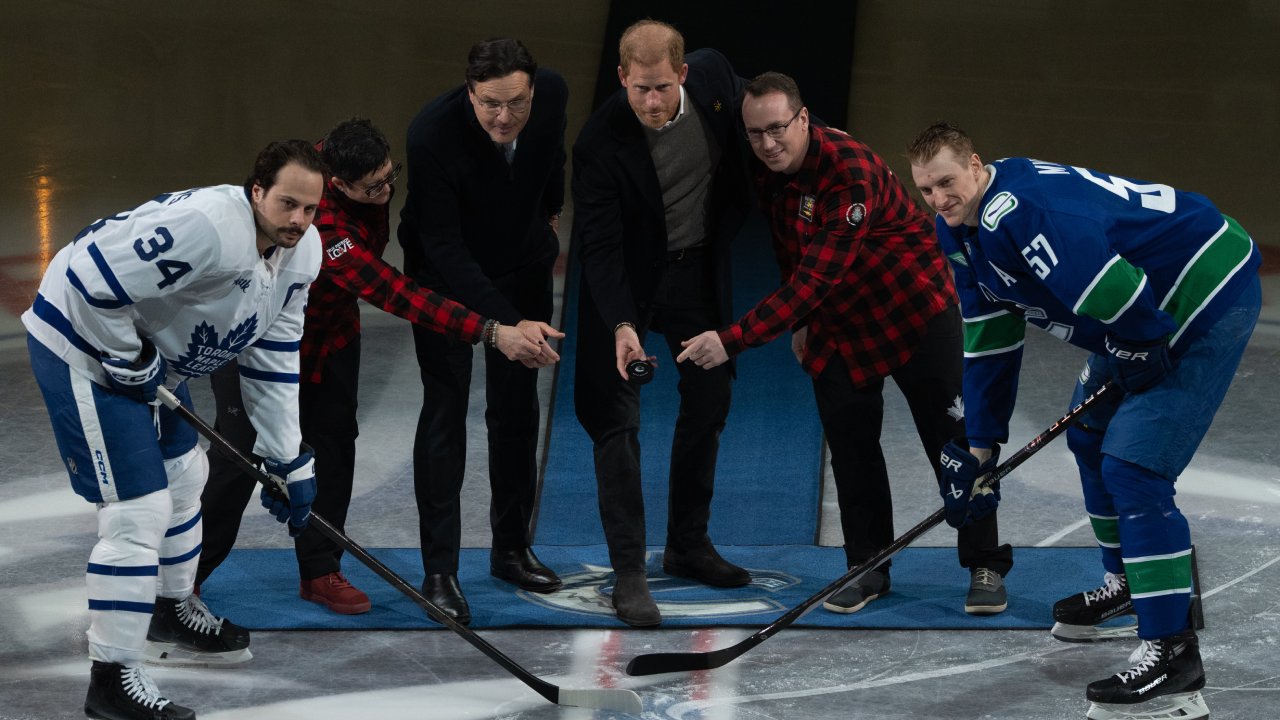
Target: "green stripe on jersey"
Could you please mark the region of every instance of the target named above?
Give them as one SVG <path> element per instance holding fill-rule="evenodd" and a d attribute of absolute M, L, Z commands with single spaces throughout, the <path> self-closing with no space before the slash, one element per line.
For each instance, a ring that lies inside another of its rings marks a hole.
<path fill-rule="evenodd" d="M 979 318 L 964 320 L 964 354 L 967 358 L 1010 351 L 1021 345 L 1025 338 L 1026 324 L 1022 317 L 1006 312 L 1001 312 Z"/>
<path fill-rule="evenodd" d="M 1120 540 L 1117 517 L 1100 517 L 1091 515 L 1089 518 L 1095 537 L 1099 545 L 1106 547 L 1118 548 L 1120 545 Z"/>
<path fill-rule="evenodd" d="M 1253 251 L 1253 243 L 1248 234 L 1234 219 L 1224 216 L 1225 222 L 1223 228 L 1213 237 L 1209 239 L 1183 270 L 1178 279 L 1161 304 L 1161 309 L 1169 313 L 1182 329 L 1205 306 L 1248 260 Z M 1175 343 L 1179 333 L 1172 338 Z"/>
<path fill-rule="evenodd" d="M 1117 254 L 1093 280 L 1077 302 L 1073 312 L 1078 315 L 1088 316 L 1104 323 L 1111 323 L 1134 302 L 1144 283 L 1144 272 Z"/>
<path fill-rule="evenodd" d="M 1151 594 L 1157 595 L 1186 590 L 1192 586 L 1191 555 L 1189 549 L 1173 555 L 1152 556 L 1145 558 L 1124 558 L 1125 572 L 1131 594 L 1135 597 Z"/>

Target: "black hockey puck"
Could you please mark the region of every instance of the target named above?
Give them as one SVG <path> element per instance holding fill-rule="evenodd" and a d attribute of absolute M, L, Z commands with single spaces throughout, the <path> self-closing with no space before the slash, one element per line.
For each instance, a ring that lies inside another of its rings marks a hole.
<path fill-rule="evenodd" d="M 646 360 L 634 360 L 626 364 L 626 371 L 630 382 L 639 385 L 646 384 L 652 380 L 654 373 L 654 366 Z"/>

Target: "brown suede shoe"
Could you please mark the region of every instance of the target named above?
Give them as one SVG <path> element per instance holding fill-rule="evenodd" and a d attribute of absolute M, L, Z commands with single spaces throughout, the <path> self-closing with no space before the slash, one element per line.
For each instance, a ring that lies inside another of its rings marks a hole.
<path fill-rule="evenodd" d="M 336 613 L 347 615 L 361 614 L 371 610 L 371 602 L 363 592 L 356 588 L 339 572 L 333 572 L 322 576 L 308 580 L 302 580 L 299 594 L 302 599 L 323 605 Z"/>

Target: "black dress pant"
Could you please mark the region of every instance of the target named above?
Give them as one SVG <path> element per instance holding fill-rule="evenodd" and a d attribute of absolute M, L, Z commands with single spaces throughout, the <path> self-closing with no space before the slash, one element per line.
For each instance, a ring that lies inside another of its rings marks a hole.
<path fill-rule="evenodd" d="M 831 470 L 836 487 L 847 562 L 850 568 L 870 558 L 895 540 L 890 483 L 880 443 L 883 414 L 883 378 L 855 388 L 843 359 L 836 354 L 813 383 L 818 409 L 829 447 Z M 942 447 L 951 439 L 965 435 L 962 408 L 957 402 L 962 396 L 963 341 L 959 311 L 953 306 L 931 320 L 925 335 L 910 360 L 891 374 L 907 401 L 920 440 L 940 488 L 942 482 L 938 464 Z M 985 567 L 1005 576 L 1012 565 L 1012 547 L 999 544 L 996 512 L 958 531 L 957 545 L 960 565 L 966 568 Z M 925 515 L 933 512 L 941 501 L 940 494 L 928 508 L 920 508 Z M 878 569 L 886 573 L 891 563 L 887 561 Z"/>
<path fill-rule="evenodd" d="M 315 453 L 317 493 L 312 509 L 340 530 L 344 529 L 354 481 L 360 353 L 359 337 L 351 344 L 326 357 L 321 383 L 300 382 L 299 408 L 303 440 Z M 203 545 L 195 582 L 200 585 L 227 556 L 235 543 L 243 514 L 251 501 L 257 506 L 258 482 L 215 450 L 209 453 L 210 473 L 202 495 Z M 238 366 L 232 362 L 210 376 L 216 407 L 215 429 L 242 453 L 251 455 L 257 435 L 242 404 Z M 318 531 L 309 526 L 294 542 L 300 578 L 307 581 L 339 570 L 342 549 Z"/>
<path fill-rule="evenodd" d="M 413 334 L 423 388 L 423 404 L 417 426 L 413 449 L 415 494 L 420 520 L 420 538 L 425 574 L 457 574 L 462 522 L 460 495 L 465 475 L 467 414 L 472 370 L 473 345 L 415 326 Z M 537 452 L 540 409 L 537 392 L 537 370 L 509 360 L 494 348 L 485 348 L 486 421 L 491 494 L 490 521 L 494 551 L 518 550 L 531 545 L 533 518 L 537 501 Z M 492 282 L 525 319 L 549 321 L 553 310 L 552 280 L 550 267 L 532 266 Z"/>
<path fill-rule="evenodd" d="M 709 273 L 714 271 L 712 257 L 695 251 L 678 260 L 669 261 L 655 295 L 648 320 L 637 331 L 642 341 L 650 328 L 663 334 L 672 359 L 668 367 L 664 362 L 657 372 L 678 372 L 680 404 L 672 441 L 668 497 L 667 547 L 688 551 L 710 544 L 707 534 L 719 441 L 731 403 L 732 362 L 706 371 L 691 362 L 677 363 L 673 360 L 682 350 L 680 342 L 719 325 L 720 321 Z M 641 388 L 623 380 L 617 373 L 612 337 L 581 345 L 574 401 L 580 421 L 593 442 L 600 515 L 614 571 L 644 569 L 646 544 L 639 441 Z"/>

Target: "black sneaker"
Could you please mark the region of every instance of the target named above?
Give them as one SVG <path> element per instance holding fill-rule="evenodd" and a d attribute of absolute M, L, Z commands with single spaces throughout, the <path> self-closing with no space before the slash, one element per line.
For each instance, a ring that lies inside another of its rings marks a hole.
<path fill-rule="evenodd" d="M 146 658 L 149 663 L 167 665 L 190 665 L 231 666 L 247 662 L 253 657 L 248 648 L 251 639 L 248 630 L 213 614 L 199 597 L 193 594 L 180 601 L 170 598 L 157 597 L 147 636 Z"/>
<path fill-rule="evenodd" d="M 836 613 L 849 614 L 859 611 L 868 603 L 888 593 L 891 585 L 889 575 L 874 570 L 867 573 L 854 583 L 838 591 L 827 598 L 823 603 L 823 608 Z"/>
<path fill-rule="evenodd" d="M 1132 637 L 1136 628 L 1132 625 L 1104 629 L 1097 626 L 1118 617 L 1134 614 L 1126 577 L 1108 572 L 1101 587 L 1065 598 L 1056 602 L 1053 608 L 1053 615 L 1056 622 L 1051 632 L 1055 638 L 1069 642 L 1085 642 L 1122 637 Z"/>
<path fill-rule="evenodd" d="M 987 568 L 978 567 L 971 572 L 971 582 L 964 609 L 966 613 L 977 615 L 989 615 L 1001 613 L 1007 608 L 1007 595 L 1002 576 L 998 573 Z"/>
<path fill-rule="evenodd" d="M 176 704 L 161 695 L 143 667 L 127 667 L 121 664 L 94 661 L 91 671 L 91 681 L 84 705 L 85 716 L 99 720 L 193 720 L 196 716 L 193 710 Z"/>
<path fill-rule="evenodd" d="M 1204 688 L 1205 679 L 1195 630 L 1187 629 L 1177 634 L 1154 640 L 1145 640 L 1129 658 L 1134 667 L 1090 684 L 1087 688 L 1087 699 L 1096 703 L 1129 705 L 1144 702 L 1163 695 L 1194 693 Z"/>

